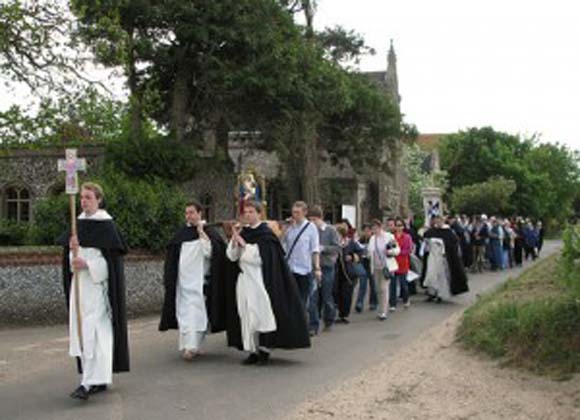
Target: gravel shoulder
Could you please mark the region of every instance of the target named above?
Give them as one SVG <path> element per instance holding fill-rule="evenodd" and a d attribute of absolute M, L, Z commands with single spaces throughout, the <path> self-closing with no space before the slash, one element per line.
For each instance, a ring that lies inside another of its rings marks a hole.
<path fill-rule="evenodd" d="M 525 372 L 504 368 L 496 361 L 466 352 L 455 341 L 455 332 L 463 313 L 457 313 L 442 323 L 420 335 L 414 342 L 380 364 L 349 380 L 320 398 L 309 400 L 288 416 L 288 420 L 347 419 L 544 419 L 572 420 L 580 418 L 580 376 L 564 382 L 556 382 L 547 378 L 534 376 Z"/>

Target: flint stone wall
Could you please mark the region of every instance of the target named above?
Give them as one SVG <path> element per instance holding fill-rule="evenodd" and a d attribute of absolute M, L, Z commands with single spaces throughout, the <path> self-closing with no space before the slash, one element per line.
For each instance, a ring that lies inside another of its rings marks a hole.
<path fill-rule="evenodd" d="M 0 266 L 0 327 L 22 325 L 49 325 L 67 322 L 67 309 L 62 284 L 62 270 L 60 264 L 46 264 L 44 265 L 14 265 Z M 127 293 L 127 310 L 129 318 L 147 314 L 160 313 L 163 296 L 163 261 L 159 259 L 142 261 L 125 261 L 125 270 Z"/>
<path fill-rule="evenodd" d="M 57 163 L 59 159 L 64 159 L 64 150 L 60 148 L 45 148 L 37 150 L 17 149 L 0 150 L 0 199 L 6 187 L 15 186 L 25 187 L 30 190 L 32 207 L 41 199 L 47 196 L 52 192 L 56 193 L 64 190 L 64 174 L 57 171 Z M 87 159 L 87 173 L 91 174 L 100 173 L 104 163 L 104 148 L 99 146 L 84 146 L 79 148 L 78 155 Z M 0 218 L 2 216 L 4 206 L 0 206 Z M 84 174 L 80 173 L 81 180 Z"/>

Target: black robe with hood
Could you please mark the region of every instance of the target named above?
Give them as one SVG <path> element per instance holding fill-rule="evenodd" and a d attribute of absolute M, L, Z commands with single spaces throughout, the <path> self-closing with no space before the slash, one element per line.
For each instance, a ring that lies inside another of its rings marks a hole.
<path fill-rule="evenodd" d="M 108 296 L 111 309 L 114 347 L 113 352 L 113 373 L 128 372 L 130 368 L 126 310 L 126 295 L 123 256 L 127 253 L 128 248 L 115 223 L 111 220 L 78 219 L 77 226 L 79 243 L 81 247 L 99 249 L 107 262 L 108 272 Z M 68 309 L 73 274 L 70 267 L 69 248 L 70 230 L 60 236 L 56 243 L 64 247 L 62 271 L 63 275 L 63 282 L 67 305 Z M 80 358 L 77 358 L 79 372 L 82 372 L 82 364 Z"/>
<path fill-rule="evenodd" d="M 277 327 L 276 331 L 260 334 L 260 345 L 269 348 L 291 349 L 306 348 L 311 346 L 305 311 L 300 299 L 296 282 L 292 275 L 285 259 L 284 251 L 278 238 L 264 222 L 256 228 L 245 227 L 241 232 L 242 238 L 249 244 L 257 244 L 262 262 L 262 270 L 264 285 L 269 296 Z M 228 345 L 243 349 L 240 323 L 235 292 L 235 288 L 240 271 L 238 264 L 229 264 L 229 282 L 235 287 L 230 290 L 227 297 L 229 313 L 227 317 L 228 325 L 227 329 Z"/>
<path fill-rule="evenodd" d="M 225 288 L 227 287 L 226 268 L 227 263 L 225 254 L 226 244 L 216 230 L 210 227 L 203 227 L 211 242 L 212 249 L 209 275 L 204 288 L 204 293 L 206 297 L 206 308 L 211 332 L 220 332 L 226 329 L 226 309 Z M 199 239 L 197 228 L 189 226 L 182 226 L 167 245 L 164 275 L 165 296 L 159 328 L 160 331 L 166 331 L 170 329 L 178 329 L 178 324 L 176 316 L 176 295 L 181 249 L 182 243 Z"/>
<path fill-rule="evenodd" d="M 430 228 L 424 235 L 424 239 L 434 238 L 438 238 L 442 239 L 444 243 L 446 260 L 447 260 L 451 277 L 450 282 L 450 293 L 453 295 L 469 292 L 467 275 L 464 268 L 463 262 L 458 252 L 459 242 L 457 236 L 453 230 L 449 228 Z M 429 263 L 428 256 L 425 258 L 424 271 L 426 273 L 426 267 Z"/>
<path fill-rule="evenodd" d="M 454 232 L 456 234 L 459 241 L 459 245 L 461 250 L 461 257 L 463 262 L 464 268 L 470 267 L 472 263 L 472 247 L 470 246 L 470 242 L 467 237 L 468 233 L 467 229 L 462 226 L 458 221 L 455 221 L 450 227 Z"/>

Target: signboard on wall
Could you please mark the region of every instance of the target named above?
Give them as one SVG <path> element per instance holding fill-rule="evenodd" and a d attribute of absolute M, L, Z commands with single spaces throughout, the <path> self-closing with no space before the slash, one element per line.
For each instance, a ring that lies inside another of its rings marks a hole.
<path fill-rule="evenodd" d="M 356 227 L 357 219 L 357 210 L 356 206 L 352 205 L 342 205 L 342 209 L 341 211 L 343 220 L 344 219 L 350 220 L 349 221 L 353 227 Z"/>

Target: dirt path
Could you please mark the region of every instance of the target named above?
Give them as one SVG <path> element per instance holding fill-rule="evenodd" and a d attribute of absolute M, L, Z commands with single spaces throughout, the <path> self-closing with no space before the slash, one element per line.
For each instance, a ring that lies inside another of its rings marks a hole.
<path fill-rule="evenodd" d="M 483 419 L 550 419 L 565 420 L 580 419 L 580 376 L 566 382 L 556 382 L 511 369 L 502 369 L 496 362 L 467 353 L 454 343 L 455 332 L 461 316 L 460 312 L 419 337 L 411 344 L 391 358 L 343 384 L 320 399 L 308 401 L 290 415 L 289 419 Z"/>

